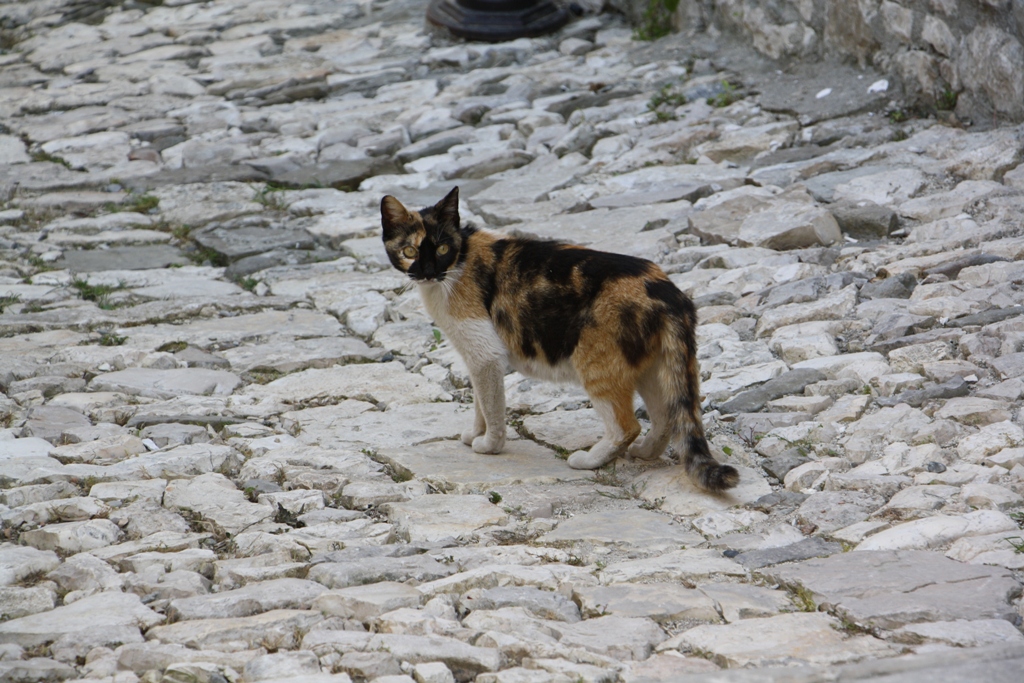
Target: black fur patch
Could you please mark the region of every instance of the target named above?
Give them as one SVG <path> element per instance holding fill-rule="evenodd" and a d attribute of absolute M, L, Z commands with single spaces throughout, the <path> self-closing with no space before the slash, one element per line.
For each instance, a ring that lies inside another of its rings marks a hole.
<path fill-rule="evenodd" d="M 649 307 L 641 311 L 640 307 L 633 305 L 622 307 L 619 311 L 619 317 L 620 331 L 618 337 L 618 343 L 628 363 L 635 367 L 650 355 L 651 345 L 662 330 L 665 321 L 661 310 Z"/>

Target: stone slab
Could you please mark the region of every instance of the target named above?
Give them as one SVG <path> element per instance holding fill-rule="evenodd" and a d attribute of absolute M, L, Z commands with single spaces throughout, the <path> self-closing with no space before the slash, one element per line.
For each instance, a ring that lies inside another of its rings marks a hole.
<path fill-rule="evenodd" d="M 69 250 L 64 252 L 62 257 L 56 261 L 56 265 L 73 273 L 85 273 L 115 270 L 147 270 L 187 265 L 191 263 L 181 250 L 169 245 L 152 245 L 148 246 L 136 246 L 114 247 L 108 249 L 80 250 Z"/>
<path fill-rule="evenodd" d="M 142 604 L 137 595 L 117 592 L 106 592 L 83 598 L 73 603 L 45 612 L 0 623 L 0 643 L 12 643 L 28 648 L 51 643 L 64 636 L 81 634 L 108 629 L 112 631 L 125 628 L 148 628 L 163 621 L 163 617 Z"/>
<path fill-rule="evenodd" d="M 470 536 L 476 531 L 489 526 L 506 524 L 509 516 L 500 507 L 490 502 L 487 497 L 479 495 L 427 495 L 402 503 L 389 503 L 381 508 L 395 527 L 395 533 L 408 542 L 433 542 L 453 540 L 461 536 Z"/>
<path fill-rule="evenodd" d="M 800 586 L 811 594 L 816 604 L 824 604 L 860 625 L 888 629 L 924 621 L 1001 618 L 1013 621 L 1016 613 L 1011 603 L 1021 592 L 1021 586 L 1009 570 L 1003 568 L 962 564 L 928 551 L 864 551 L 836 554 L 824 559 L 812 559 L 793 565 L 781 565 L 761 572 L 772 580 L 789 586 Z"/>
<path fill-rule="evenodd" d="M 824 613 L 794 613 L 765 618 L 750 619 L 727 625 L 701 625 L 680 634 L 680 641 L 691 648 L 708 653 L 714 662 L 727 668 L 750 667 L 766 667 L 799 664 L 838 664 L 895 655 L 899 650 L 876 638 L 863 635 L 845 638 L 839 629 L 840 621 Z"/>
<path fill-rule="evenodd" d="M 640 509 L 592 512 L 579 514 L 561 522 L 557 528 L 541 537 L 537 542 L 557 546 L 570 545 L 580 542 L 619 549 L 646 552 L 656 552 L 701 544 L 705 539 L 690 528 L 688 524 L 680 524 L 668 515 Z"/>
<path fill-rule="evenodd" d="M 557 482 L 586 480 L 592 478 L 592 473 L 572 469 L 551 450 L 531 441 L 523 440 L 507 441 L 502 454 L 484 455 L 475 453 L 460 441 L 439 441 L 400 448 L 381 448 L 376 453 L 375 458 L 397 470 L 428 482 L 440 489 L 452 493 L 477 493 L 486 492 L 496 487 L 517 484 L 548 484 Z"/>

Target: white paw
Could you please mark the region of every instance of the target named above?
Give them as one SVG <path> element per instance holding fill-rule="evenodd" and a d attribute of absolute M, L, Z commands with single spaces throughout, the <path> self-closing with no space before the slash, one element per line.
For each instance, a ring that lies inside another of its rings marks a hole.
<path fill-rule="evenodd" d="M 599 468 L 614 459 L 614 453 L 607 453 L 595 446 L 590 452 L 584 451 L 577 451 L 570 455 L 567 462 L 570 467 L 574 469 L 585 469 L 590 470 Z"/>
<path fill-rule="evenodd" d="M 461 440 L 464 444 L 468 446 L 472 446 L 475 439 L 480 436 L 484 432 L 478 430 L 474 427 L 463 432 L 461 436 Z"/>
<path fill-rule="evenodd" d="M 475 452 L 481 454 L 499 454 L 503 448 L 505 441 L 504 437 L 498 438 L 492 438 L 490 435 L 486 434 L 481 436 L 477 436 L 472 442 L 472 447 Z"/>
<path fill-rule="evenodd" d="M 629 447 L 626 454 L 628 459 L 638 459 L 645 460 L 651 456 L 644 447 L 643 440 L 642 438 L 637 440 L 631 445 Z"/>

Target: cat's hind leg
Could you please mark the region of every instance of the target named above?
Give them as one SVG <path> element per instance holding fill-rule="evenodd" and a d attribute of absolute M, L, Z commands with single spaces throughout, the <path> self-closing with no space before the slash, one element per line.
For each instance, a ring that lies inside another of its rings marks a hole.
<path fill-rule="evenodd" d="M 671 438 L 671 427 L 667 397 L 657 376 L 657 370 L 652 368 L 645 373 L 638 383 L 637 389 L 643 400 L 652 424 L 650 431 L 644 436 L 634 441 L 627 451 L 627 457 L 645 460 L 652 460 L 660 457 L 667 447 Z"/>
<path fill-rule="evenodd" d="M 640 427 L 633 410 L 633 385 L 603 386 L 594 387 L 592 383 L 585 382 L 584 386 L 590 395 L 593 406 L 603 420 L 605 429 L 603 438 L 588 451 L 577 451 L 568 458 L 569 467 L 576 469 L 596 469 L 625 454 L 627 449 L 640 432 Z"/>
<path fill-rule="evenodd" d="M 479 436 L 483 435 L 486 431 L 486 423 L 484 415 L 482 411 L 479 398 L 474 398 L 474 422 L 473 426 L 464 431 L 461 436 L 462 442 L 468 446 L 472 446 L 475 439 Z"/>

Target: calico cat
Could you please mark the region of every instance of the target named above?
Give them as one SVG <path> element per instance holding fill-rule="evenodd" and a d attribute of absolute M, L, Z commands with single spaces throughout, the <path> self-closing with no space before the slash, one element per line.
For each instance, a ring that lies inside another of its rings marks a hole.
<path fill-rule="evenodd" d="M 569 467 L 593 470 L 623 455 L 644 459 L 659 458 L 671 440 L 685 443 L 683 462 L 690 478 L 705 490 L 718 491 L 734 487 L 740 479 L 736 468 L 718 463 L 710 454 L 701 419 L 694 304 L 667 277 L 657 265 L 640 258 L 591 250 L 559 242 L 508 236 L 460 225 L 457 187 L 435 205 L 416 213 L 389 194 L 381 202 L 383 241 L 391 263 L 416 282 L 427 311 L 467 363 L 475 396 L 475 422 L 461 437 L 476 453 L 499 453 L 504 446 L 506 423 L 503 378 L 508 364 L 528 376 L 581 383 L 605 425 L 604 437 L 588 451 L 577 451 L 568 458 Z M 653 424 L 649 433 L 637 441 L 641 428 L 634 414 L 634 392 L 641 395 Z"/>

